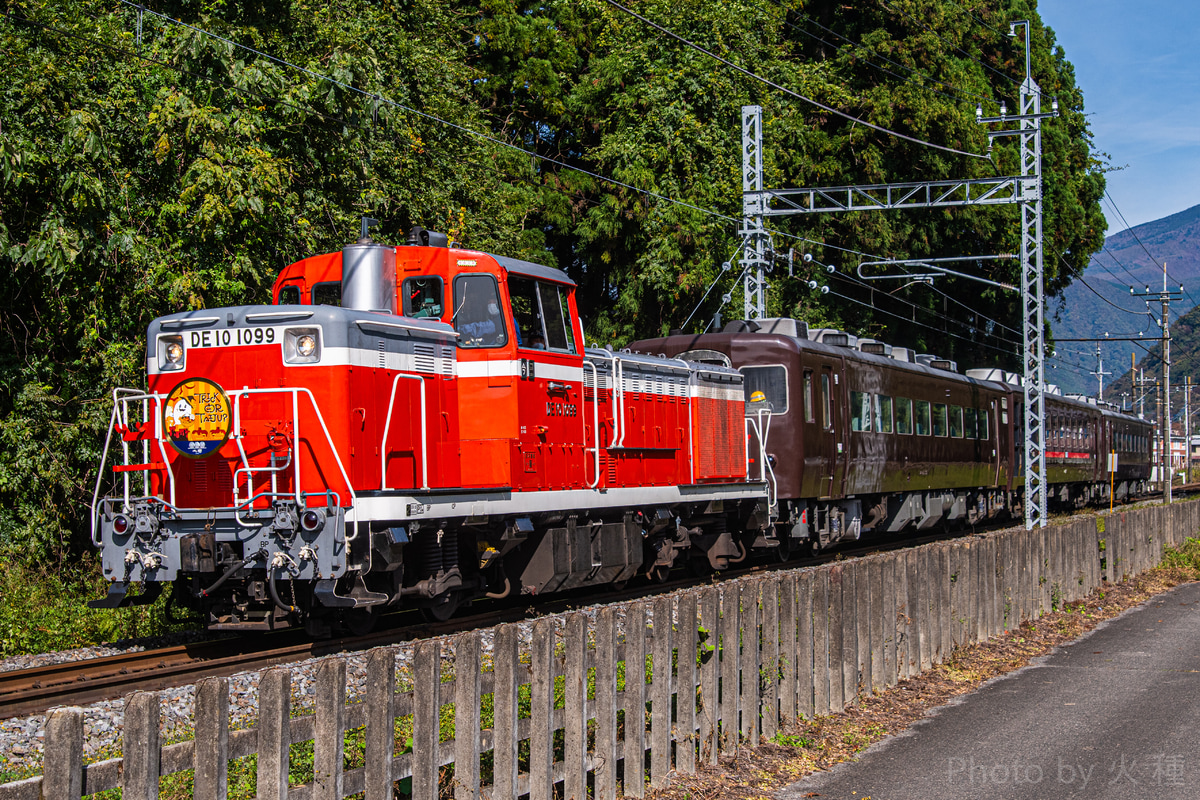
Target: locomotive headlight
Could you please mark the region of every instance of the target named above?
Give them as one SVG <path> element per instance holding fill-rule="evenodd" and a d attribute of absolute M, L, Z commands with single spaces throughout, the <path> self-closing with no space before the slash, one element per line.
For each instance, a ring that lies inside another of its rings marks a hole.
<path fill-rule="evenodd" d="M 305 530 L 311 532 L 319 529 L 323 524 L 326 516 L 320 511 L 310 509 L 303 512 L 300 518 L 301 527 Z"/>
<path fill-rule="evenodd" d="M 178 370 L 184 368 L 185 353 L 183 345 L 183 337 L 179 335 L 166 335 L 159 338 L 159 352 L 158 365 L 160 370 L 165 371 Z"/>
<path fill-rule="evenodd" d="M 319 361 L 321 356 L 321 347 L 320 332 L 318 328 L 293 328 L 286 331 L 284 339 L 284 359 L 286 363 L 315 363 Z"/>
<path fill-rule="evenodd" d="M 113 519 L 112 524 L 113 532 L 119 535 L 123 535 L 128 532 L 131 526 L 131 522 L 129 518 L 122 514 L 118 514 Z"/>

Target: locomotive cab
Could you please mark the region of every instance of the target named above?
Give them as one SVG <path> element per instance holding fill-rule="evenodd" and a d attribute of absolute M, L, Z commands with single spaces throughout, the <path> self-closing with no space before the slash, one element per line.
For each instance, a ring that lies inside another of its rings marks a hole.
<path fill-rule="evenodd" d="M 342 253 L 316 256 L 292 264 L 280 274 L 273 291 L 276 303 L 317 303 L 335 297 L 328 287 L 337 285 L 347 292 L 343 268 L 349 250 L 376 249 L 387 267 L 363 270 L 377 294 L 365 292 L 345 299 L 368 311 L 383 308 L 406 318 L 440 320 L 457 331 L 458 419 L 462 469 L 451 484 L 469 487 L 582 488 L 586 481 L 580 454 L 586 445 L 582 418 L 583 334 L 574 299 L 575 284 L 560 271 L 526 261 L 447 247 L 385 247 L 363 240 Z M 445 246 L 445 236 L 420 229 L 409 236 L 409 243 L 428 241 Z M 382 280 L 394 263 L 394 280 Z"/>

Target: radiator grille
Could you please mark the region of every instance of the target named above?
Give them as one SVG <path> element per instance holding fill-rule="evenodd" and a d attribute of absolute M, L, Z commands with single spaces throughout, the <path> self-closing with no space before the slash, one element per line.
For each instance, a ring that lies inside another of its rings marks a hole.
<path fill-rule="evenodd" d="M 697 470 L 699 478 L 709 478 L 745 475 L 745 436 L 741 404 L 702 397 L 696 399 L 696 425 L 698 444 Z"/>

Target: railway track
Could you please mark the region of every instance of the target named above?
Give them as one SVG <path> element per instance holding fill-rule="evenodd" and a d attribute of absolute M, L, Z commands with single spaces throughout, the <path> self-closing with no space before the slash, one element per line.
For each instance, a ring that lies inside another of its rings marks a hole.
<path fill-rule="evenodd" d="M 226 676 L 343 652 L 355 652 L 430 636 L 443 635 L 525 619 L 532 615 L 552 614 L 584 605 L 622 602 L 696 585 L 700 578 L 691 575 L 600 592 L 590 590 L 556 596 L 548 602 L 543 598 L 517 598 L 494 602 L 482 613 L 457 616 L 445 622 L 427 622 L 410 611 L 386 615 L 381 622 L 385 627 L 366 635 L 314 641 L 298 630 L 283 631 L 262 637 L 222 639 L 4 672 L 0 672 L 0 720 L 37 714 L 59 705 L 82 705 L 117 699 L 137 690 L 148 691 L 187 685 L 205 676 Z M 851 558 L 885 550 L 910 547 L 964 535 L 964 531 L 931 533 L 924 536 L 845 546 L 819 556 L 749 566 L 709 576 L 714 581 L 727 580 L 760 572 L 817 565 L 836 558 Z"/>

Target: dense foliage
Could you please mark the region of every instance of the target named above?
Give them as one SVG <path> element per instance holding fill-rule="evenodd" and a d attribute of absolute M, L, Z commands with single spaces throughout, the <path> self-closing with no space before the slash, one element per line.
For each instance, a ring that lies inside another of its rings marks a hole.
<path fill-rule="evenodd" d="M 112 386 L 140 383 L 144 327 L 154 316 L 182 309 L 264 301 L 277 268 L 305 255 L 335 249 L 355 235 L 364 214 L 380 219 L 383 241 L 399 241 L 414 222 L 449 231 L 460 243 L 557 265 L 577 280 L 590 341 L 616 344 L 683 325 L 700 330 L 717 310 L 734 317 L 741 307 L 740 289 L 720 265 L 735 256 L 740 205 L 740 105 L 763 106 L 768 185 L 779 188 L 1015 174 L 1015 140 L 997 140 L 994 164 L 888 136 L 816 108 L 719 62 L 604 0 L 284 0 L 162 2 L 143 14 L 123 0 L 11 0 L 0 25 L 5 86 L 0 94 L 0 445 L 0 553 L 53 566 L 87 552 L 88 510 Z M 638 0 L 633 11 L 748 71 L 878 126 L 976 154 L 988 147 L 974 107 L 1017 109 L 1016 84 L 1025 72 L 1023 43 L 1008 38 L 1008 19 L 1032 19 L 1033 71 L 1047 97 L 1057 97 L 1064 115 L 1045 126 L 1047 288 L 1059 291 L 1103 240 L 1098 200 L 1103 189 L 1071 66 L 1028 0 L 888 0 L 851 4 L 814 0 Z M 778 220 L 775 248 L 796 247 L 840 268 L 825 296 L 776 271 L 769 311 L 842 326 L 969 362 L 1014 362 L 1014 334 L 987 321 L 1018 328 L 1015 298 L 965 283 L 870 290 L 852 278 L 855 257 L 837 247 L 898 258 L 1015 251 L 1018 241 L 1017 211 L 1010 207 Z M 991 277 L 1014 281 L 1016 265 L 997 261 L 983 268 Z"/>

